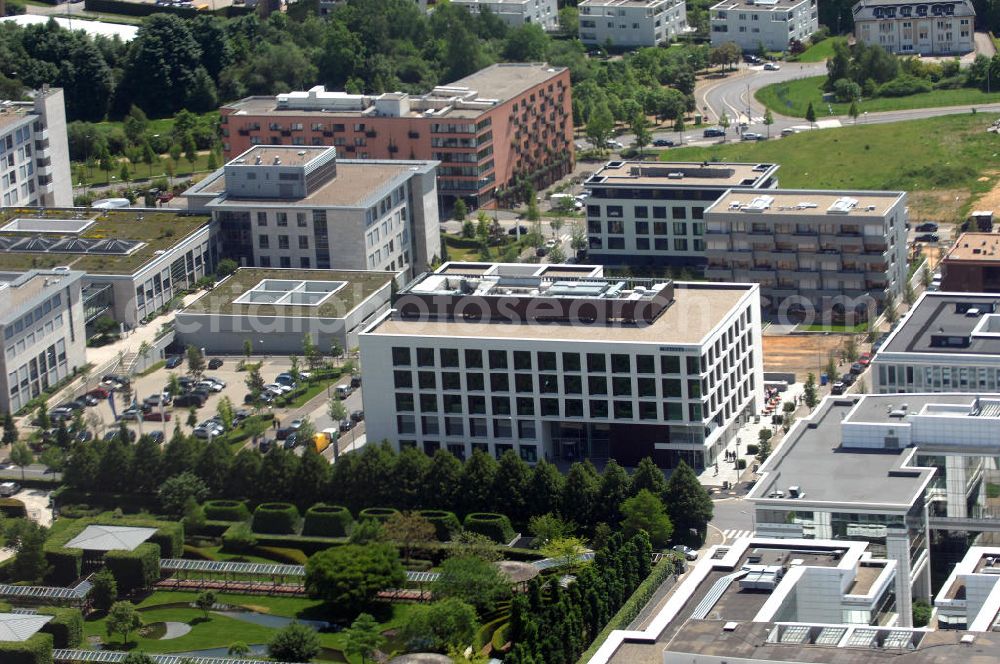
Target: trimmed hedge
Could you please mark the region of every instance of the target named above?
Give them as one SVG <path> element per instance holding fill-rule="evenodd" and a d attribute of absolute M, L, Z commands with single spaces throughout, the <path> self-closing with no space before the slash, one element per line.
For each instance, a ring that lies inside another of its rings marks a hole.
<path fill-rule="evenodd" d="M 5 518 L 26 518 L 27 516 L 25 505 L 21 500 L 10 498 L 4 498 L 0 500 L 0 513 L 2 513 Z"/>
<path fill-rule="evenodd" d="M 350 532 L 354 522 L 353 518 L 349 510 L 342 506 L 319 503 L 306 510 L 302 536 L 346 537 Z"/>
<path fill-rule="evenodd" d="M 418 510 L 416 513 L 434 525 L 436 532 L 436 536 L 439 541 L 449 541 L 455 533 L 461 530 L 461 525 L 456 515 L 452 512 L 440 510 Z"/>
<path fill-rule="evenodd" d="M 393 508 L 371 507 L 359 511 L 358 522 L 368 519 L 373 519 L 382 523 L 386 522 L 391 516 L 400 512 Z"/>
<path fill-rule="evenodd" d="M 50 548 L 47 542 L 44 553 L 49 570 L 46 576 L 46 582 L 64 587 L 71 584 L 81 577 L 83 552 L 81 549 L 58 547 Z"/>
<path fill-rule="evenodd" d="M 69 648 L 76 648 L 83 642 L 84 626 L 82 614 L 79 609 L 69 608 L 44 607 L 38 609 L 38 614 L 54 616 L 53 618 L 41 628 L 42 632 L 52 635 L 54 647 L 62 649 Z"/>
<path fill-rule="evenodd" d="M 134 590 L 152 586 L 160 577 L 160 547 L 150 542 L 146 542 L 132 551 L 109 551 L 105 556 L 105 565 L 112 573 L 116 579 L 119 595 L 126 595 Z"/>
<path fill-rule="evenodd" d="M 302 550 L 294 548 L 284 547 L 259 546 L 254 549 L 254 553 L 262 557 L 286 564 L 297 565 L 305 565 L 307 561 L 308 557 Z"/>
<path fill-rule="evenodd" d="M 250 518 L 250 513 L 244 502 L 233 500 L 208 500 L 203 505 L 206 519 L 214 521 L 226 521 L 230 522 L 245 521 Z"/>
<path fill-rule="evenodd" d="M 43 632 L 39 632 L 23 642 L 0 642 L 0 661 L 4 664 L 52 664 L 52 658 L 53 640 L 51 635 Z"/>
<path fill-rule="evenodd" d="M 484 535 L 500 544 L 508 544 L 514 539 L 515 533 L 507 516 L 495 513 L 471 513 L 466 516 L 464 524 L 466 530 Z"/>
<path fill-rule="evenodd" d="M 297 531 L 299 519 L 299 512 L 294 504 L 280 502 L 261 504 L 255 509 L 251 526 L 252 531 L 256 533 L 293 534 Z"/>

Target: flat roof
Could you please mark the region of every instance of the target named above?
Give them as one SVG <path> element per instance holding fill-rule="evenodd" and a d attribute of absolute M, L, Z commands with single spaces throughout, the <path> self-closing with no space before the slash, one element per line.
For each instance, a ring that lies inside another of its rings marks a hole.
<path fill-rule="evenodd" d="M 21 122 L 29 116 L 35 114 L 34 107 L 31 102 L 16 102 L 0 100 L 0 132 L 8 126 Z"/>
<path fill-rule="evenodd" d="M 76 548 L 88 551 L 108 551 L 119 550 L 132 551 L 151 537 L 157 532 L 156 528 L 103 525 L 89 525 L 82 532 L 65 544 L 65 548 Z"/>
<path fill-rule="evenodd" d="M 971 394 L 949 393 L 938 393 L 908 394 L 874 394 L 866 395 L 857 404 L 853 411 L 842 421 L 850 423 L 871 423 L 875 424 L 894 423 L 901 423 L 907 421 L 891 415 L 893 411 L 906 404 L 906 412 L 912 414 L 919 414 L 924 407 L 930 405 L 955 405 L 972 406 L 977 398 Z"/>
<path fill-rule="evenodd" d="M 770 11 L 774 12 L 779 11 L 787 11 L 809 1 L 809 0 L 724 0 L 710 7 L 710 11 L 726 10 L 735 11 L 735 10 L 752 12 L 757 11 L 761 12 Z"/>
<path fill-rule="evenodd" d="M 48 615 L 30 614 L 0 613 L 0 642 L 22 642 L 27 640 L 43 628 L 54 617 Z"/>
<path fill-rule="evenodd" d="M 48 240 L 71 239 L 106 241 L 110 240 L 137 244 L 136 248 L 127 254 L 105 254 L 39 251 L 0 251 L 0 270 L 21 271 L 32 269 L 48 269 L 63 266 L 93 274 L 131 274 L 156 257 L 158 251 L 168 250 L 208 224 L 210 216 L 155 209 L 33 208 L 0 208 L 0 227 L 17 218 L 45 219 L 49 226 L 44 233 L 0 231 L 0 247 L 6 242 L 42 235 Z M 61 236 L 58 232 L 59 220 L 65 220 L 66 233 Z M 81 220 L 93 220 L 82 231 L 74 232 L 81 227 Z"/>
<path fill-rule="evenodd" d="M 363 205 L 375 194 L 391 187 L 393 181 L 414 172 L 424 172 L 437 166 L 437 161 L 371 160 L 337 160 L 337 176 L 331 178 L 303 198 L 283 198 L 267 199 L 226 197 L 210 202 L 209 206 L 244 205 L 248 207 L 264 207 L 271 206 L 286 207 L 291 204 L 303 207 L 358 207 Z M 209 176 L 202 186 L 197 185 L 190 191 L 194 194 L 213 194 L 223 195 L 225 191 L 225 170 L 219 170 Z"/>
<path fill-rule="evenodd" d="M 907 509 L 917 498 L 934 471 L 930 468 L 907 469 L 913 472 L 898 472 L 914 453 L 915 447 L 898 450 L 847 448 L 841 446 L 841 424 L 862 397 L 858 396 L 845 397 L 829 397 L 807 418 L 798 422 L 775 454 L 768 459 L 760 471 L 761 477 L 748 495 L 752 500 L 766 499 L 771 492 L 777 490 L 787 491 L 790 486 L 798 486 L 805 495 L 800 499 L 774 499 L 784 505 L 794 501 L 809 503 L 820 502 L 843 504 L 858 503 L 882 505 Z M 914 410 L 918 409 L 917 399 L 906 394 L 906 400 Z M 928 400 L 938 402 L 943 395 L 929 395 Z M 899 402 L 900 395 L 891 395 Z"/>
<path fill-rule="evenodd" d="M 996 319 L 986 313 L 1000 314 L 1000 294 L 978 294 L 935 292 L 925 292 L 901 321 L 875 356 L 877 360 L 889 353 L 907 353 L 956 355 L 1000 355 L 1000 336 L 993 331 Z M 968 345 L 935 345 L 934 340 L 944 337 L 968 338 Z M 964 310 L 971 307 L 980 309 L 980 316 L 967 316 Z M 977 334 L 976 331 L 987 325 L 991 328 L 991 334 Z"/>
<path fill-rule="evenodd" d="M 967 232 L 960 235 L 942 260 L 947 263 L 961 262 L 965 261 L 979 263 L 1000 263 L 1000 234 L 990 233 Z"/>
<path fill-rule="evenodd" d="M 309 317 L 342 318 L 368 298 L 391 282 L 396 276 L 390 272 L 337 270 L 321 270 L 240 268 L 209 291 L 187 306 L 182 313 L 187 314 L 236 315 L 268 317 Z M 262 281 L 267 279 L 296 281 L 345 282 L 344 286 L 338 289 L 318 306 L 310 306 L 238 303 L 234 301 L 252 289 Z"/>
<path fill-rule="evenodd" d="M 906 195 L 901 192 L 803 190 L 782 190 L 769 189 L 756 191 L 729 191 L 704 211 L 707 213 L 738 215 L 751 221 L 755 215 L 782 216 L 813 216 L 822 215 L 834 219 L 845 219 L 861 217 L 881 218 Z"/>
<path fill-rule="evenodd" d="M 597 171 L 585 182 L 585 186 L 622 186 L 633 187 L 637 185 L 675 188 L 696 187 L 726 189 L 737 187 L 757 187 L 770 178 L 779 167 L 777 164 L 724 162 L 667 162 L 611 161 Z"/>
<path fill-rule="evenodd" d="M 0 273 L 0 284 L 6 285 L 0 289 L 0 320 L 4 320 L 22 315 L 21 308 L 27 303 L 34 301 L 46 290 L 53 292 L 65 286 L 67 282 L 79 280 L 83 276 L 83 272 L 75 271 L 62 272 L 46 271 L 33 271 L 26 273 L 16 273 L 9 275 Z"/>
<path fill-rule="evenodd" d="M 455 319 L 437 320 L 405 319 L 390 313 L 365 332 L 374 335 L 400 336 L 496 338 L 507 340 L 512 338 L 551 341 L 565 340 L 583 342 L 630 342 L 692 345 L 700 344 L 757 286 L 749 284 L 713 284 L 674 282 L 674 302 L 650 325 L 637 324 L 591 325 L 586 323 L 550 322 L 470 322 Z"/>
<path fill-rule="evenodd" d="M 256 160 L 259 156 L 261 166 L 271 166 L 276 158 L 280 160 L 280 166 L 304 166 L 316 159 L 328 151 L 335 149 L 329 146 L 291 146 L 259 145 L 251 148 L 231 160 L 227 165 L 256 166 Z"/>
<path fill-rule="evenodd" d="M 653 6 L 670 1 L 671 0 L 582 0 L 578 6 L 583 7 L 591 6 L 594 7 L 628 7 L 641 8 Z"/>

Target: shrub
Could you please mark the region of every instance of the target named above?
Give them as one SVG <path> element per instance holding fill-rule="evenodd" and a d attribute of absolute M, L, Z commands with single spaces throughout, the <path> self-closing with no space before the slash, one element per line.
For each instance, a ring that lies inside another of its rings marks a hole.
<path fill-rule="evenodd" d="M 471 513 L 466 516 L 464 525 L 467 530 L 481 534 L 501 544 L 506 544 L 512 541 L 515 534 L 509 519 L 505 515 L 493 513 Z"/>
<path fill-rule="evenodd" d="M 860 98 L 862 93 L 861 86 L 857 83 L 845 78 L 834 81 L 833 90 L 836 101 L 844 103 L 854 101 Z"/>
<path fill-rule="evenodd" d="M 742 470 L 746 468 L 747 464 L 747 462 L 745 458 L 739 458 L 736 463 L 737 467 L 737 469 Z"/>
<path fill-rule="evenodd" d="M 392 515 L 398 513 L 398 510 L 391 508 L 370 507 L 362 510 L 359 513 L 358 521 L 362 521 L 368 519 L 373 519 L 381 523 L 383 523 L 389 519 Z"/>
<path fill-rule="evenodd" d="M 274 502 L 276 503 L 264 503 L 258 506 L 254 512 L 251 528 L 254 533 L 261 533 L 292 534 L 296 532 L 298 526 L 299 516 L 298 508 L 289 503 Z"/>
<path fill-rule="evenodd" d="M 75 608 L 55 608 L 46 607 L 38 609 L 40 614 L 53 616 L 51 620 L 42 627 L 41 631 L 52 635 L 54 648 L 77 648 L 83 642 L 83 619 L 81 611 Z"/>
<path fill-rule="evenodd" d="M 115 577 L 120 595 L 126 595 L 134 590 L 148 587 L 154 584 L 160 577 L 160 547 L 150 542 L 141 545 L 132 551 L 109 551 L 105 556 L 105 564 Z"/>
<path fill-rule="evenodd" d="M 248 551 L 257 545 L 257 539 L 249 526 L 246 523 L 240 522 L 233 525 L 223 533 L 222 537 L 223 547 L 226 551 L 239 552 Z"/>
<path fill-rule="evenodd" d="M 756 456 L 759 451 L 759 446 L 755 444 L 747 444 L 747 454 L 752 456 Z"/>
<path fill-rule="evenodd" d="M 27 514 L 25 506 L 21 500 L 10 498 L 0 499 L 0 514 L 7 518 L 26 518 Z"/>
<path fill-rule="evenodd" d="M 353 523 L 353 518 L 349 510 L 342 506 L 319 503 L 306 510 L 302 534 L 308 536 L 345 537 L 349 534 Z"/>
<path fill-rule="evenodd" d="M 59 547 L 50 547 L 46 543 L 45 552 L 46 562 L 50 569 L 46 577 L 46 582 L 62 586 L 73 584 L 81 575 L 83 553 L 81 549 L 74 549 Z"/>
<path fill-rule="evenodd" d="M 206 519 L 217 521 L 245 521 L 251 516 L 244 502 L 233 500 L 210 500 L 205 502 L 203 506 Z"/>
<path fill-rule="evenodd" d="M 70 519 L 77 519 L 95 516 L 102 511 L 100 508 L 94 507 L 84 504 L 76 505 L 64 505 L 59 507 L 59 516 Z"/>
<path fill-rule="evenodd" d="M 309 557 L 301 550 L 296 548 L 261 546 L 255 548 L 255 552 L 262 557 L 274 560 L 282 563 L 294 565 L 304 565 Z"/>
<path fill-rule="evenodd" d="M 451 539 L 454 533 L 458 532 L 461 528 L 461 524 L 456 516 L 453 512 L 438 510 L 421 510 L 416 513 L 424 518 L 435 526 L 437 540 L 446 541 Z"/>
<path fill-rule="evenodd" d="M 0 642 L 0 661 L 4 664 L 53 664 L 52 656 L 53 640 L 50 634 L 40 632 L 24 641 Z"/>
<path fill-rule="evenodd" d="M 924 92 L 929 92 L 932 88 L 931 83 L 926 80 L 904 75 L 896 78 L 885 83 L 878 87 L 877 92 L 878 96 L 889 97 L 902 97 Z"/>

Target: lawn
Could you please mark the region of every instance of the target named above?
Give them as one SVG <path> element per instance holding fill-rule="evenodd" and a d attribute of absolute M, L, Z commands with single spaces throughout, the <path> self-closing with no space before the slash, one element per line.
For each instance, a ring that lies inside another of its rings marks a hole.
<path fill-rule="evenodd" d="M 1000 137 L 985 131 L 995 116 L 970 113 L 896 123 L 852 126 L 833 130 L 812 130 L 778 140 L 730 143 L 716 146 L 675 148 L 661 155 L 661 159 L 673 161 L 711 161 L 772 162 L 781 164 L 778 176 L 781 186 L 788 188 L 900 190 L 919 193 L 911 196 L 911 218 L 922 218 L 941 213 L 953 222 L 966 212 L 972 196 L 990 190 L 997 181 L 996 154 L 1000 149 Z"/>
<path fill-rule="evenodd" d="M 121 159 L 115 161 L 115 167 L 107 174 L 96 166 L 89 168 L 82 162 L 75 162 L 71 164 L 74 185 L 84 184 L 88 186 L 100 186 L 109 184 L 109 174 L 113 185 L 121 185 L 120 173 L 121 169 Z M 148 166 L 142 163 L 130 165 L 131 178 L 132 182 L 168 177 L 167 170 L 168 157 L 160 156 L 153 164 Z M 208 171 L 209 156 L 207 152 L 196 154 L 196 160 L 193 164 L 183 157 L 175 164 L 174 179 L 187 178 L 194 174 Z M 222 163 L 217 156 L 216 161 L 217 165 Z"/>
<path fill-rule="evenodd" d="M 848 115 L 850 103 L 832 103 L 823 100 L 822 86 L 825 81 L 825 75 L 792 80 L 763 87 L 755 93 L 755 99 L 775 112 L 792 117 L 805 117 L 809 102 L 813 104 L 818 120 L 831 115 Z M 1000 101 L 1000 92 L 988 93 L 972 88 L 939 90 L 902 97 L 886 97 L 866 99 L 858 103 L 859 113 L 876 112 L 991 103 Z"/>
<path fill-rule="evenodd" d="M 176 605 L 195 601 L 198 593 L 180 592 L 156 592 L 138 604 L 145 625 L 157 622 L 179 622 L 191 625 L 192 629 L 188 634 L 174 639 L 161 640 L 130 635 L 130 648 L 152 653 L 173 653 L 216 648 L 225 648 L 238 641 L 250 644 L 267 644 L 276 632 L 275 629 L 212 613 L 206 618 L 199 609 Z M 294 598 L 223 594 L 217 594 L 217 603 L 243 607 L 262 613 L 299 619 L 337 621 L 325 611 L 323 602 L 304 598 Z M 343 656 L 344 638 L 341 632 L 329 632 L 319 634 L 322 646 L 326 649 L 318 659 L 359 663 L 361 658 Z M 375 607 L 385 609 L 385 615 L 378 616 L 383 631 L 399 627 L 412 605 L 398 604 Z M 107 637 L 105 618 L 85 622 L 85 637 L 97 636 L 116 645 L 120 644 L 120 636 Z"/>
<path fill-rule="evenodd" d="M 811 46 L 801 54 L 787 58 L 788 61 L 801 62 L 805 63 L 810 62 L 819 62 L 824 61 L 833 56 L 834 44 L 838 42 L 846 42 L 846 37 L 830 37 L 819 42 Z"/>
<path fill-rule="evenodd" d="M 867 329 L 867 323 L 860 323 L 855 325 L 833 324 L 815 324 L 799 326 L 799 330 L 810 332 L 827 332 L 844 334 L 851 333 L 857 334 L 864 333 Z"/>

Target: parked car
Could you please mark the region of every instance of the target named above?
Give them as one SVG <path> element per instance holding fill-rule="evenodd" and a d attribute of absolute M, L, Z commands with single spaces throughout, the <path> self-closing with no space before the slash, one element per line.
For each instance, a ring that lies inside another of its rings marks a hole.
<path fill-rule="evenodd" d="M 288 425 L 289 428 L 293 430 L 297 430 L 301 427 L 303 423 L 303 419 L 297 418 L 291 421 Z"/>
<path fill-rule="evenodd" d="M 342 433 L 353 429 L 356 424 L 355 422 L 348 418 L 342 419 L 339 425 L 339 429 Z"/>
<path fill-rule="evenodd" d="M 353 388 L 349 385 L 339 385 L 335 387 L 335 392 L 338 398 L 342 399 L 347 397 L 353 392 Z"/>
<path fill-rule="evenodd" d="M 157 430 L 153 430 L 145 433 L 143 435 L 147 437 L 157 444 L 161 444 L 164 440 L 164 435 L 163 431 Z"/>
<path fill-rule="evenodd" d="M 860 355 L 858 359 L 858 363 L 865 367 L 869 366 L 872 358 L 872 353 L 866 352 Z"/>
<path fill-rule="evenodd" d="M 99 398 L 90 394 L 84 394 L 76 399 L 76 401 L 90 407 L 98 405 L 100 402 Z"/>
<path fill-rule="evenodd" d="M 617 149 L 619 150 L 625 148 L 624 144 L 617 140 L 613 139 L 606 142 L 606 148 L 611 149 Z"/>
<path fill-rule="evenodd" d="M 220 368 L 223 364 L 223 360 L 219 358 L 213 358 L 209 361 L 207 366 L 209 370 L 214 370 Z"/>
<path fill-rule="evenodd" d="M 114 385 L 118 386 L 123 385 L 127 385 L 131 383 L 130 377 L 116 374 L 110 374 L 103 376 L 102 383 L 106 385 Z"/>
<path fill-rule="evenodd" d="M 272 383 L 268 384 L 265 384 L 264 388 L 269 391 L 278 396 L 292 392 L 292 388 L 289 386 L 283 385 L 276 383 Z"/>
<path fill-rule="evenodd" d="M 857 375 L 859 375 L 864 372 L 866 367 L 858 362 L 851 364 L 850 373 Z"/>
<path fill-rule="evenodd" d="M 259 442 L 258 447 L 259 453 L 265 454 L 270 451 L 275 441 L 271 439 L 264 439 Z"/>
<path fill-rule="evenodd" d="M 274 398 L 273 394 L 265 390 L 261 392 L 259 396 L 259 400 L 264 403 L 271 403 Z M 254 401 L 252 393 L 247 393 L 244 398 L 244 404 L 249 405 L 253 405 Z"/>
<path fill-rule="evenodd" d="M 847 387 L 842 381 L 837 381 L 832 385 L 831 392 L 832 395 L 843 395 Z"/>
<path fill-rule="evenodd" d="M 150 421 L 161 422 L 165 421 L 169 422 L 171 419 L 171 411 L 166 411 L 153 410 L 143 414 L 142 419 L 145 421 Z"/>
<path fill-rule="evenodd" d="M 722 137 L 726 136 L 726 130 L 720 127 L 714 127 L 703 130 L 703 138 Z"/>
<path fill-rule="evenodd" d="M 182 356 L 176 355 L 167 358 L 164 366 L 168 369 L 172 369 L 176 368 L 182 364 L 183 360 Z"/>
<path fill-rule="evenodd" d="M 119 438 L 121 430 L 120 428 L 116 428 L 116 429 L 106 432 L 103 438 L 106 441 L 110 442 Z M 125 429 L 128 442 L 134 442 L 136 439 L 136 432 L 130 429 Z"/>
<path fill-rule="evenodd" d="M 938 224 L 931 222 L 927 222 L 916 226 L 915 231 L 923 233 L 927 232 L 932 233 L 938 231 Z"/>
<path fill-rule="evenodd" d="M 684 556 L 687 561 L 696 560 L 698 557 L 698 552 L 695 550 L 685 545 L 675 545 L 672 550 Z"/>
<path fill-rule="evenodd" d="M 86 429 L 82 429 L 82 430 L 73 434 L 72 439 L 76 442 L 85 443 L 93 439 L 93 434 L 90 430 Z"/>
<path fill-rule="evenodd" d="M 535 255 L 538 257 L 543 257 L 547 255 L 549 251 L 547 247 L 543 246 L 536 248 Z"/>
<path fill-rule="evenodd" d="M 276 430 L 275 438 L 280 441 L 286 440 L 290 436 L 295 433 L 295 429 L 288 427 L 282 427 Z"/>
<path fill-rule="evenodd" d="M 155 394 L 145 398 L 143 403 L 148 406 L 153 407 L 158 407 L 162 405 L 166 406 L 171 404 L 172 400 L 169 393 L 164 393 L 160 394 Z"/>
<path fill-rule="evenodd" d="M 297 386 L 297 384 L 290 375 L 283 374 L 276 377 L 274 382 L 279 385 L 285 386 L 290 388 L 294 390 Z"/>
<path fill-rule="evenodd" d="M 669 139 L 664 139 L 660 138 L 662 139 L 657 139 L 653 140 L 652 145 L 658 147 L 672 147 L 676 144 L 673 141 Z"/>
<path fill-rule="evenodd" d="M 843 383 L 847 386 L 853 385 L 857 378 L 855 374 L 850 373 L 846 373 L 842 375 L 839 382 Z"/>
<path fill-rule="evenodd" d="M 216 377 L 210 376 L 204 376 L 203 380 L 207 380 L 212 382 L 218 385 L 222 388 L 226 388 L 227 384 L 226 382 Z"/>
<path fill-rule="evenodd" d="M 356 423 L 358 423 L 364 420 L 364 410 L 356 410 L 350 414 L 350 419 Z"/>
<path fill-rule="evenodd" d="M 176 397 L 173 402 L 174 407 L 179 408 L 187 408 L 194 407 L 199 408 L 203 406 L 206 399 L 201 394 L 187 393 Z"/>
<path fill-rule="evenodd" d="M 58 409 L 67 409 L 71 411 L 82 410 L 85 408 L 85 404 L 74 400 L 75 401 L 69 401 L 59 405 Z"/>
<path fill-rule="evenodd" d="M 137 421 L 142 415 L 142 410 L 136 406 L 132 406 L 122 411 L 119 416 L 119 420 L 133 420 Z"/>
<path fill-rule="evenodd" d="M 16 494 L 21 490 L 21 486 L 15 482 L 2 482 L 0 485 L 0 497 L 8 498 Z"/>
<path fill-rule="evenodd" d="M 926 234 L 920 235 L 915 238 L 915 242 L 937 243 L 939 240 L 939 235 L 931 233 Z"/>
<path fill-rule="evenodd" d="M 741 136 L 741 140 L 746 141 L 756 141 L 765 140 L 765 135 L 753 132 L 743 132 Z"/>
<path fill-rule="evenodd" d="M 295 448 L 298 442 L 296 433 L 293 432 L 286 438 L 284 440 L 283 446 L 285 450 L 290 450 Z"/>
<path fill-rule="evenodd" d="M 113 393 L 113 389 L 111 389 L 104 387 L 98 387 L 88 392 L 87 394 L 96 398 L 97 399 L 106 399 Z"/>
<path fill-rule="evenodd" d="M 210 392 L 222 392 L 223 386 L 213 381 L 209 380 L 203 380 L 198 383 L 198 387 L 208 390 Z"/>
<path fill-rule="evenodd" d="M 352 375 L 350 384 L 352 388 L 357 388 L 361 387 L 362 383 L 362 377 L 358 375 Z"/>
<path fill-rule="evenodd" d="M 776 63 L 772 62 L 768 62 L 764 64 L 763 70 L 768 71 L 780 71 L 780 66 Z"/>
<path fill-rule="evenodd" d="M 516 225 L 507 231 L 508 235 L 516 236 L 520 230 L 520 234 L 524 235 L 528 233 L 529 229 L 523 225 Z"/>
<path fill-rule="evenodd" d="M 49 411 L 48 415 L 51 422 L 56 423 L 70 420 L 73 416 L 73 410 L 65 407 L 58 407 Z"/>
<path fill-rule="evenodd" d="M 743 59 L 744 62 L 750 64 L 759 64 L 763 61 L 760 57 L 752 54 L 744 54 Z"/>

